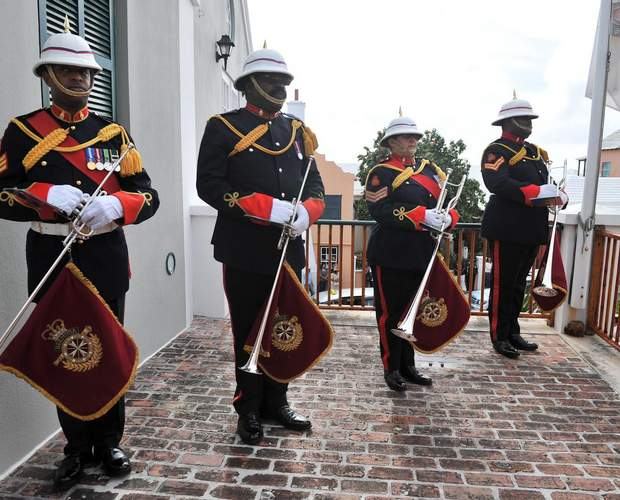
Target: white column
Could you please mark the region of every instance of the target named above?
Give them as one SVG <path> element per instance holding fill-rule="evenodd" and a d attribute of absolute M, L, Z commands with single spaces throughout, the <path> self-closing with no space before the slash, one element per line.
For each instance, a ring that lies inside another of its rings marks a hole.
<path fill-rule="evenodd" d="M 577 230 L 574 268 L 570 299 L 570 306 L 582 310 L 583 321 L 586 313 L 592 261 L 593 230 L 596 202 L 600 156 L 604 119 L 608 69 L 607 64 L 608 59 L 612 0 L 601 0 L 596 42 L 594 53 L 594 76 L 593 80 L 591 113 L 587 155 L 586 174 L 582 205 L 579 215 L 581 223 Z"/>

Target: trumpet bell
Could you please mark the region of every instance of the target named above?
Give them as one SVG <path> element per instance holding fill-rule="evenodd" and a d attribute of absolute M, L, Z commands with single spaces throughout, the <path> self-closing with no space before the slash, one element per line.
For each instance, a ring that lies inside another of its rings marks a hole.
<path fill-rule="evenodd" d="M 417 341 L 417 339 L 413 334 L 408 332 L 403 329 L 398 328 L 394 328 L 392 329 L 391 330 L 392 334 L 404 340 L 409 341 Z"/>
<path fill-rule="evenodd" d="M 554 297 L 558 295 L 558 291 L 553 288 L 542 285 L 540 286 L 534 287 L 533 292 L 541 296 L 546 297 Z"/>
<path fill-rule="evenodd" d="M 238 368 L 241 370 L 247 373 L 253 374 L 256 375 L 262 375 L 262 373 L 258 368 L 257 364 L 256 363 L 252 363 L 252 360 L 249 360 L 246 364 Z"/>

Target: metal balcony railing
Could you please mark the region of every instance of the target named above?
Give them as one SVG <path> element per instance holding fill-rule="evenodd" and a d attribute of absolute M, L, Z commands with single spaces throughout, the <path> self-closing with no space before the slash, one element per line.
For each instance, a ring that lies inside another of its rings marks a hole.
<path fill-rule="evenodd" d="M 620 235 L 612 233 L 602 229 L 596 229 L 594 239 L 594 247 L 587 319 L 587 326 L 609 343 L 620 350 L 620 328 L 619 324 L 620 318 L 620 302 L 618 294 L 620 283 Z"/>
<path fill-rule="evenodd" d="M 319 220 L 311 230 L 311 237 L 306 236 L 306 260 L 308 264 L 302 272 L 302 278 L 306 288 L 320 308 L 329 309 L 373 310 L 374 295 L 372 281 L 366 257 L 366 249 L 371 230 L 376 221 L 340 220 Z M 473 315 L 487 315 L 491 275 L 491 264 L 487 241 L 480 237 L 480 224 L 463 223 L 458 225 L 453 232 L 453 240 L 442 243 L 441 252 L 467 297 Z M 528 277 L 528 284 L 521 314 L 522 317 L 549 317 L 539 310 L 531 296 Z"/>

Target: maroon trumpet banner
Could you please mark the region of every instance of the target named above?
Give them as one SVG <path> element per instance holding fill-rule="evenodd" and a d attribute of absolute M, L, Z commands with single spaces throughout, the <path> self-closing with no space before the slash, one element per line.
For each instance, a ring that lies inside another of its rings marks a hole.
<path fill-rule="evenodd" d="M 92 420 L 105 414 L 130 387 L 134 379 L 138 363 L 138 350 L 136 345 L 92 284 L 73 263 L 68 263 L 40 301 L 23 327 L 0 356 L 0 369 L 8 371 L 25 380 L 68 414 L 82 420 Z"/>
<path fill-rule="evenodd" d="M 315 365 L 331 348 L 334 335 L 332 327 L 306 292 L 289 265 L 285 263 L 280 274 L 262 340 L 258 361 L 258 365 L 267 376 L 279 382 L 287 382 L 300 376 Z M 251 352 L 256 340 L 265 311 L 266 303 L 255 322 L 244 349 Z"/>
<path fill-rule="evenodd" d="M 538 293 L 535 289 L 542 284 L 545 269 L 545 265 L 541 267 L 538 272 L 532 290 L 532 297 L 543 312 L 551 312 L 561 305 L 566 300 L 567 294 L 567 281 L 560 249 L 559 233 L 554 240 L 554 247 L 551 265 L 551 276 L 552 288 L 556 291 L 556 295 L 550 296 Z M 550 265 L 547 261 L 548 251 L 548 246 L 543 261 L 546 265 Z"/>
<path fill-rule="evenodd" d="M 470 310 L 467 300 L 452 274 L 446 265 L 441 255 L 437 255 L 433 264 L 425 292 L 414 323 L 413 334 L 416 338 L 411 344 L 415 350 L 425 353 L 432 353 L 444 347 L 458 336 L 465 329 L 470 317 Z"/>

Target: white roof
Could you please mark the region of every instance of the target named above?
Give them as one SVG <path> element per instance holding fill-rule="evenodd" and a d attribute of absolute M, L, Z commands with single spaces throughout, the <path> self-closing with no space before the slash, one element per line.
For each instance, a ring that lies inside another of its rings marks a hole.
<path fill-rule="evenodd" d="M 620 149 L 620 129 L 602 139 L 602 150 L 609 150 Z"/>
<path fill-rule="evenodd" d="M 597 196 L 596 213 L 600 215 L 607 214 L 616 214 L 620 213 L 620 177 L 600 177 L 598 183 Z M 569 205 L 564 211 L 568 213 L 578 213 L 580 209 L 584 191 L 585 177 L 573 175 L 567 175 L 566 192 L 569 197 Z"/>

